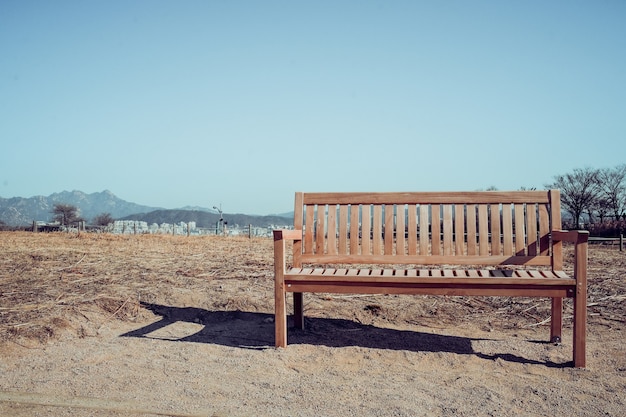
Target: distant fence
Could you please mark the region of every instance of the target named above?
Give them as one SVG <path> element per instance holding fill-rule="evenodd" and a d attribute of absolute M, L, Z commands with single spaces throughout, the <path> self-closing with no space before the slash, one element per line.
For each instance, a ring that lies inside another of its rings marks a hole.
<path fill-rule="evenodd" d="M 615 238 L 595 237 L 589 237 L 589 243 L 594 244 L 601 244 L 605 245 L 610 244 L 611 246 L 615 245 L 619 245 L 619 250 L 623 252 L 624 244 L 624 238 L 623 234 L 620 234 L 620 236 Z"/>

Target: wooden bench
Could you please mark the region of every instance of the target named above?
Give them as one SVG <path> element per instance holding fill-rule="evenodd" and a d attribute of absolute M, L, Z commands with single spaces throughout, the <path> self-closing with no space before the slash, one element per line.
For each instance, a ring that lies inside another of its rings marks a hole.
<path fill-rule="evenodd" d="M 587 232 L 561 230 L 560 194 L 558 190 L 543 191 L 481 192 L 295 193 L 294 230 L 274 230 L 275 286 L 275 347 L 285 347 L 287 343 L 287 318 L 286 293 L 293 293 L 295 327 L 304 328 L 303 292 L 383 294 L 417 294 L 459 296 L 547 297 L 551 299 L 551 341 L 560 342 L 563 317 L 563 298 L 573 298 L 573 361 L 575 367 L 585 367 L 586 309 Z M 563 271 L 563 242 L 574 243 L 573 276 Z M 293 255 L 287 258 L 287 241 L 292 241 Z"/>

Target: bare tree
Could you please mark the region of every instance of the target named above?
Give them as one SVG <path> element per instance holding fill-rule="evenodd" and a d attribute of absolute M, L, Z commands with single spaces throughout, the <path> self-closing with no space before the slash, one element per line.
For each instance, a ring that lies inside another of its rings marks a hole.
<path fill-rule="evenodd" d="M 547 188 L 561 190 L 561 200 L 565 209 L 570 213 L 574 222 L 574 227 L 579 227 L 581 215 L 585 212 L 592 211 L 600 194 L 598 183 L 598 170 L 590 168 L 574 169 L 572 173 L 555 176 L 554 183 L 546 185 Z"/>
<path fill-rule="evenodd" d="M 96 216 L 93 220 L 94 224 L 97 226 L 106 226 L 114 222 L 114 220 L 110 213 L 103 213 Z"/>
<path fill-rule="evenodd" d="M 606 201 L 606 207 L 615 219 L 617 220 L 626 213 L 626 163 L 613 168 L 602 169 L 598 171 L 598 186 L 602 195 L 602 199 Z"/>
<path fill-rule="evenodd" d="M 64 226 L 69 226 L 72 224 L 83 220 L 79 215 L 79 209 L 75 206 L 69 204 L 65 204 L 59 203 L 54 206 L 52 213 L 54 215 L 53 219 L 59 223 Z"/>

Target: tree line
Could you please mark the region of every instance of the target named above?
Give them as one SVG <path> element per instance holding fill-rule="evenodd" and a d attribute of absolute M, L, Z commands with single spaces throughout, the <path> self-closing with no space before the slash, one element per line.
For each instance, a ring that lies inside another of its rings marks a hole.
<path fill-rule="evenodd" d="M 590 168 L 578 168 L 569 173 L 555 176 L 554 182 L 547 184 L 545 188 L 561 190 L 561 207 L 570 214 L 570 219 L 564 224 L 564 228 L 587 228 L 595 235 L 613 235 L 622 233 L 626 222 L 626 164 L 622 164 L 615 167 L 598 169 Z"/>

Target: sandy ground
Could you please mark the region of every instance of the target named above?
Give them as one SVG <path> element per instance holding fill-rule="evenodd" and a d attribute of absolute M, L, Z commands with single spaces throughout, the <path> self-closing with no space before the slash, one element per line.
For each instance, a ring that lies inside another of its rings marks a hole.
<path fill-rule="evenodd" d="M 201 237 L 35 235 L 28 233 L 0 233 L 0 416 L 420 416 L 521 416 L 626 416 L 625 275 L 626 255 L 613 248 L 591 247 L 587 369 L 571 368 L 571 303 L 566 300 L 566 326 L 562 345 L 548 344 L 549 328 L 542 324 L 549 315 L 549 300 L 530 299 L 441 297 L 305 295 L 306 330 L 290 330 L 287 349 L 273 348 L 273 296 L 271 240 Z"/>

